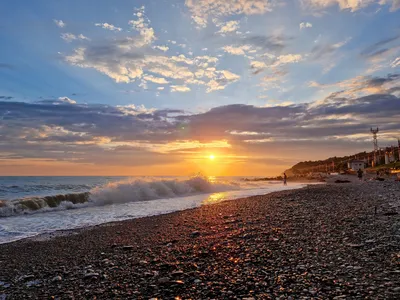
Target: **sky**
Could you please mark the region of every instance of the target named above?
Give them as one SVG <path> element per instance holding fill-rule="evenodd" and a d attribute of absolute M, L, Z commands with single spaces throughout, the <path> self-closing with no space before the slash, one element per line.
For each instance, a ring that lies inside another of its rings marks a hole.
<path fill-rule="evenodd" d="M 197 172 L 217 176 L 276 176 L 298 161 L 324 159 L 373 149 L 370 127 L 379 127 L 378 143 L 381 147 L 396 144 L 400 131 L 400 0 L 148 0 L 144 1 L 128 0 L 34 0 L 2 0 L 0 7 L 0 175 L 189 175 Z"/>

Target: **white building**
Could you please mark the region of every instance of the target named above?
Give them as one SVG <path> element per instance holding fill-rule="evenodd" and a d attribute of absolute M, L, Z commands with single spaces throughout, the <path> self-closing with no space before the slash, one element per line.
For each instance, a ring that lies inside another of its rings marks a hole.
<path fill-rule="evenodd" d="M 365 162 L 362 160 L 352 160 L 348 162 L 348 168 L 354 170 L 354 171 L 358 171 L 359 169 L 364 170 L 365 166 Z"/>

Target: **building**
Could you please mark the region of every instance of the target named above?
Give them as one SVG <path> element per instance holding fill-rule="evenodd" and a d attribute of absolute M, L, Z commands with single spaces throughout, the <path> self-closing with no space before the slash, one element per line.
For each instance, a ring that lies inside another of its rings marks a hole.
<path fill-rule="evenodd" d="M 359 169 L 364 170 L 365 168 L 365 162 L 362 160 L 352 160 L 348 162 L 348 169 L 355 170 L 353 171 L 358 171 Z"/>

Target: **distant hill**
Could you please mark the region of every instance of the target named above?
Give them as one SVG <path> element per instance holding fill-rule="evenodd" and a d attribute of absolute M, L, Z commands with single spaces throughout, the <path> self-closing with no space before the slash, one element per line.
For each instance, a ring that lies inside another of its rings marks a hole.
<path fill-rule="evenodd" d="M 300 162 L 296 164 L 289 169 L 284 172 L 289 176 L 300 175 L 298 176 L 307 174 L 311 172 L 326 172 L 328 169 L 328 172 L 338 172 L 347 170 L 347 161 L 354 159 L 368 159 L 368 155 L 372 160 L 373 152 L 361 152 L 356 154 L 340 157 L 332 157 L 324 160 L 312 161 L 306 161 Z"/>

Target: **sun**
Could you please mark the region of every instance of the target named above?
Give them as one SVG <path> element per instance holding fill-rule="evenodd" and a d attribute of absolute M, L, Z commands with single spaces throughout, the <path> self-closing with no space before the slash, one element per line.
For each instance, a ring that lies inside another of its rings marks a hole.
<path fill-rule="evenodd" d="M 215 158 L 215 157 L 212 153 L 209 157 L 210 160 L 214 160 Z"/>

